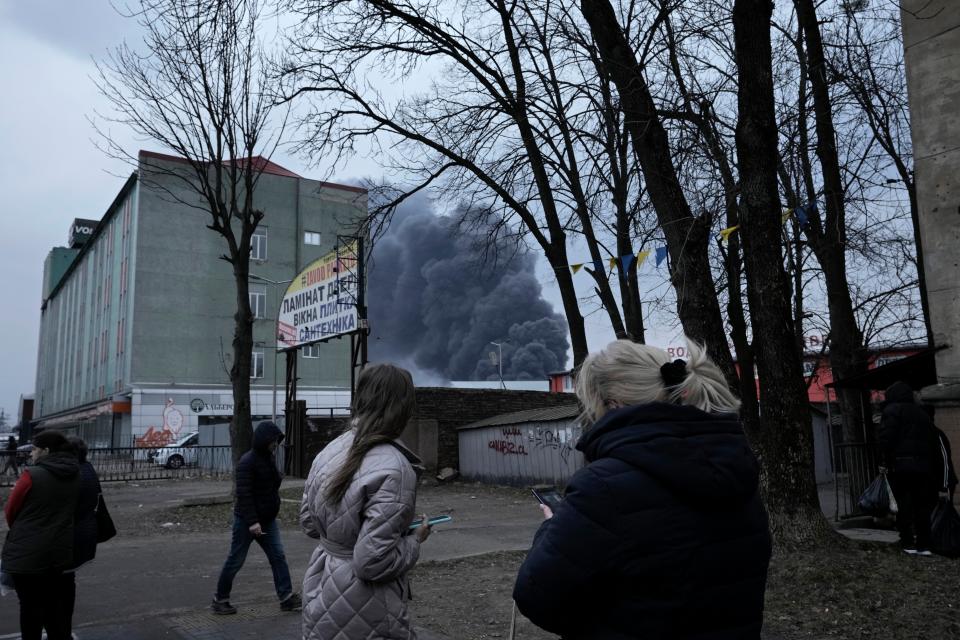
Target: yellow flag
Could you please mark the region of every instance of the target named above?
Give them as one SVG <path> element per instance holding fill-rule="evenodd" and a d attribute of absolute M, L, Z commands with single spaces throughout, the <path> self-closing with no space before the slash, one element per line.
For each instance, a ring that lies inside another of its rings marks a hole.
<path fill-rule="evenodd" d="M 580 263 L 578 264 L 574 264 L 570 265 L 572 270 L 572 274 L 577 274 L 580 269 L 584 266 L 584 263 Z"/>
<path fill-rule="evenodd" d="M 607 261 L 609 261 L 610 269 L 612 270 L 616 268 L 617 264 L 617 259 L 612 257 Z"/>
<path fill-rule="evenodd" d="M 793 213 L 793 209 L 788 209 L 783 212 L 782 217 L 782 222 L 784 225 Z"/>
<path fill-rule="evenodd" d="M 726 243 L 729 239 L 729 236 L 733 233 L 739 229 L 739 225 L 727 228 L 720 231 L 720 235 L 722 242 Z"/>
<path fill-rule="evenodd" d="M 638 267 L 643 264 L 647 257 L 651 254 L 651 250 L 642 250 L 637 255 L 637 263 Z"/>

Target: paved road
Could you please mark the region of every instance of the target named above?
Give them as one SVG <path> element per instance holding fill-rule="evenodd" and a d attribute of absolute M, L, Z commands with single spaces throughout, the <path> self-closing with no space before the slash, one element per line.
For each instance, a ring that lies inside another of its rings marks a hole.
<path fill-rule="evenodd" d="M 236 616 L 212 616 L 207 609 L 229 542 L 229 532 L 185 534 L 165 530 L 148 537 L 117 538 L 99 547 L 96 561 L 82 569 L 78 576 L 78 594 L 75 621 L 79 638 L 103 640 L 206 640 L 299 637 L 299 615 L 280 613 L 274 597 L 270 567 L 260 550 L 253 549 L 236 582 L 232 599 L 242 612 Z M 520 491 L 466 485 L 422 489 L 418 507 L 429 514 L 452 513 L 454 522 L 438 526 L 423 550 L 422 561 L 443 560 L 495 551 L 527 549 L 541 517 L 533 501 Z M 133 514 L 173 506 L 187 500 L 229 496 L 230 482 L 192 481 L 171 481 L 156 483 L 106 484 L 105 493 L 114 515 Z M 315 544 L 290 523 L 283 523 L 282 536 L 295 584 L 302 575 Z M 17 599 L 12 594 L 0 599 L 0 640 L 17 637 Z M 864 539 L 889 539 L 895 534 L 870 530 L 847 530 L 842 533 Z M 284 486 L 302 486 L 302 481 L 291 480 Z M 442 640 L 425 632 L 422 640 Z"/>
<path fill-rule="evenodd" d="M 149 640 L 156 638 L 189 638 L 194 639 L 299 637 L 299 615 L 281 614 L 274 598 L 271 572 L 265 556 L 254 547 L 237 579 L 231 599 L 241 610 L 242 616 L 216 617 L 205 613 L 229 545 L 229 530 L 213 533 L 189 534 L 161 531 L 155 536 L 125 538 L 121 535 L 98 548 L 97 559 L 78 573 L 78 592 L 75 618 L 79 637 Z M 438 527 L 423 548 L 421 561 L 443 560 L 490 552 L 527 549 L 541 518 L 533 500 L 520 492 L 464 485 L 442 489 L 424 488 L 417 508 L 430 514 L 451 513 L 455 521 Z M 154 484 L 104 485 L 105 496 L 115 516 L 174 506 L 184 500 L 229 495 L 229 482 L 174 482 Z M 281 535 L 295 585 L 303 574 L 315 544 L 290 523 L 283 523 Z M 17 602 L 14 594 L 0 599 L 0 639 L 17 631 Z M 284 486 L 298 486 L 296 480 Z"/>

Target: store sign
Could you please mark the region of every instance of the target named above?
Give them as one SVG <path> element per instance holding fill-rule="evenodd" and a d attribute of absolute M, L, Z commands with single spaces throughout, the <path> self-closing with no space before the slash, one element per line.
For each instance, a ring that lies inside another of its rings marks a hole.
<path fill-rule="evenodd" d="M 232 415 L 234 410 L 233 404 L 213 403 L 208 403 L 200 398 L 194 398 L 190 403 L 191 410 L 195 413 L 206 415 Z"/>
<path fill-rule="evenodd" d="M 70 228 L 68 243 L 69 248 L 78 248 L 84 245 L 90 239 L 99 223 L 97 220 L 81 219 L 75 219 Z"/>
<path fill-rule="evenodd" d="M 284 295 L 278 315 L 277 334 L 280 349 L 285 349 L 322 341 L 356 331 L 359 325 L 357 298 L 359 277 L 356 243 L 351 243 L 316 260 L 306 267 L 289 286 Z"/>

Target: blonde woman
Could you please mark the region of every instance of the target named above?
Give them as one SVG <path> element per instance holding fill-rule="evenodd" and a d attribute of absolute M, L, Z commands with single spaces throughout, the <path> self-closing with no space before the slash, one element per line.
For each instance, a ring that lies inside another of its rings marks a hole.
<path fill-rule="evenodd" d="M 760 639 L 766 574 L 771 550 L 767 516 L 758 491 L 759 465 L 749 447 L 737 417 L 739 403 L 726 384 L 722 374 L 700 346 L 688 341 L 689 361 L 673 360 L 662 349 L 621 340 L 590 356 L 581 365 L 575 388 L 583 409 L 587 429 L 577 445 L 589 463 L 571 478 L 565 498 L 555 513 L 544 507 L 545 520 L 519 573 L 513 595 L 520 611 L 536 624 L 567 639 Z"/>
<path fill-rule="evenodd" d="M 408 589 L 407 574 L 418 560 L 420 548 L 431 532 L 426 524 L 410 531 L 414 517 L 419 459 L 397 441 L 412 414 L 415 404 L 414 387 L 409 372 L 387 364 L 366 367 L 359 377 L 354 399 L 352 428 L 325 447 L 315 459 L 306 483 L 300 514 L 300 524 L 308 535 L 319 540 L 304 577 L 303 634 L 304 640 L 331 640 L 343 638 L 416 639 L 407 611 Z"/>

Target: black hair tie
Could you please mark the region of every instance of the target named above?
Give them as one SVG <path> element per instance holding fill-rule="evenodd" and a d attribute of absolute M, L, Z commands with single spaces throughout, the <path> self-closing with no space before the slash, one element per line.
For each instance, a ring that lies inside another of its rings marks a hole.
<path fill-rule="evenodd" d="M 672 362 L 666 363 L 660 367 L 660 373 L 666 387 L 669 388 L 677 386 L 683 383 L 687 375 L 686 361 L 681 359 L 677 359 Z"/>

